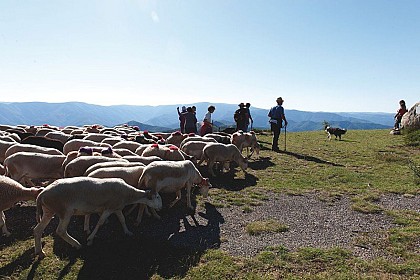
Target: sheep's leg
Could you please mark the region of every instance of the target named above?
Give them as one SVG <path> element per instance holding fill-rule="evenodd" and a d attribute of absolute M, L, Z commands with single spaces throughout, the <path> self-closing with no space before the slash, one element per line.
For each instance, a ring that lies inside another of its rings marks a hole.
<path fill-rule="evenodd" d="M 180 189 L 176 192 L 176 196 L 175 200 L 171 202 L 169 207 L 171 208 L 172 207 L 181 199 L 181 189 Z"/>
<path fill-rule="evenodd" d="M 3 235 L 8 236 L 12 235 L 11 234 L 7 229 L 5 221 L 5 215 L 3 211 L 0 211 L 1 212 L 0 221 L 0 228 L 2 228 L 2 231 Z"/>
<path fill-rule="evenodd" d="M 121 210 L 116 211 L 115 213 L 117 216 L 123 228 L 124 233 L 129 236 L 133 236 L 134 234 L 130 231 L 128 229 L 126 223 L 125 218 Z"/>
<path fill-rule="evenodd" d="M 142 219 L 143 213 L 146 206 L 145 204 L 138 204 L 139 206 L 138 214 L 136 220 L 135 224 L 137 227 L 140 223 Z"/>
<path fill-rule="evenodd" d="M 89 236 L 87 239 L 87 244 L 88 246 L 92 245 L 93 241 L 93 239 L 95 236 L 100 226 L 102 226 L 106 220 L 113 212 L 108 210 L 104 210 L 106 211 L 103 211 L 93 231 Z"/>
<path fill-rule="evenodd" d="M 214 177 L 215 175 L 214 170 L 213 172 L 214 160 L 209 160 L 208 163 L 208 172 Z"/>
<path fill-rule="evenodd" d="M 54 213 L 45 208 L 43 208 L 43 213 L 42 217 L 40 221 L 35 227 L 33 231 L 34 232 L 35 250 L 35 255 L 39 255 L 39 258 L 43 258 L 45 257 L 45 253 L 42 248 L 41 238 L 44 230 L 47 226 L 53 217 Z"/>
<path fill-rule="evenodd" d="M 125 214 L 126 215 L 132 214 L 131 213 L 137 206 L 137 204 L 133 204 L 127 211 Z"/>
<path fill-rule="evenodd" d="M 90 214 L 86 214 L 88 215 L 85 215 L 84 220 L 84 231 L 88 236 L 91 233 L 90 228 Z"/>
<path fill-rule="evenodd" d="M 80 249 L 82 246 L 78 241 L 68 234 L 67 229 L 69 223 L 72 216 L 71 213 L 67 213 L 62 217 L 60 217 L 59 225 L 58 226 L 56 230 L 57 235 L 61 237 L 65 241 L 71 245 L 73 247 L 77 249 Z"/>
<path fill-rule="evenodd" d="M 161 218 L 157 213 L 155 209 L 154 208 L 150 208 L 150 210 L 152 213 L 153 217 L 160 220 Z"/>
<path fill-rule="evenodd" d="M 187 207 L 193 210 L 194 209 L 191 202 L 191 191 L 192 185 L 187 185 L 186 188 L 187 194 L 186 192 L 187 198 L 186 196 L 187 202 Z"/>

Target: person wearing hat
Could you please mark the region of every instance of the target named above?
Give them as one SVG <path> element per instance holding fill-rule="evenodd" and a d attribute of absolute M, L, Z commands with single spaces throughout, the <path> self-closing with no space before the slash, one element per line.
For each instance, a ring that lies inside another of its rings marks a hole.
<path fill-rule="evenodd" d="M 237 106 L 239 106 L 239 109 L 236 110 L 234 114 L 234 119 L 236 123 L 236 129 L 237 131 L 241 130 L 245 132 L 247 128 L 247 121 L 249 118 L 249 116 L 247 114 L 247 110 L 244 103 L 241 103 Z"/>
<path fill-rule="evenodd" d="M 269 122 L 271 126 L 271 130 L 273 133 L 272 150 L 275 151 L 279 151 L 278 142 L 280 134 L 281 128 L 283 127 L 282 123 L 284 119 L 284 126 L 286 127 L 288 123 L 285 116 L 284 109 L 282 105 L 284 101 L 281 96 L 276 99 L 277 105 L 271 108 L 268 114 L 269 120 Z"/>

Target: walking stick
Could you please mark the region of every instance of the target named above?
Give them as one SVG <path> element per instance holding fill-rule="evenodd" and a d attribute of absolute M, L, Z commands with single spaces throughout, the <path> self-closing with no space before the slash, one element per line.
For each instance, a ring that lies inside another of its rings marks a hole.
<path fill-rule="evenodd" d="M 285 136 L 285 140 L 284 147 L 284 151 L 286 151 L 286 136 L 287 132 L 286 127 L 288 126 L 285 126 L 284 128 L 285 130 L 285 134 L 284 132 Z"/>

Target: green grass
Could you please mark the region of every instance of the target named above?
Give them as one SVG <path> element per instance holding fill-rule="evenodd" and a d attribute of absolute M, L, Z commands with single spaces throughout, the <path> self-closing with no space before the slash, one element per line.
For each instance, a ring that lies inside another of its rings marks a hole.
<path fill-rule="evenodd" d="M 288 230 L 288 226 L 278 222 L 279 221 L 273 220 L 266 220 L 264 221 L 255 221 L 248 224 L 245 227 L 248 234 L 253 235 L 259 235 L 265 233 L 273 233 L 284 232 Z"/>
<path fill-rule="evenodd" d="M 175 248 L 164 242 L 143 239 L 140 226 L 133 238 L 123 237 L 119 223 L 111 223 L 100 230 L 98 238 L 91 247 L 76 252 L 54 234 L 57 220 L 48 227 L 43 239 L 47 257 L 39 262 L 34 259 L 31 229 L 34 225 L 34 221 L 20 232 L 17 225 L 11 228 L 13 236 L 9 238 L 0 237 L 0 279 L 143 279 L 147 278 L 158 279 L 348 279 L 420 279 L 420 213 L 413 211 L 384 210 L 376 204 L 381 195 L 391 193 L 409 196 L 420 195 L 419 179 L 416 170 L 420 165 L 420 152 L 418 148 L 418 134 L 390 135 L 388 130 L 349 130 L 342 141 L 327 140 L 324 131 L 287 133 L 287 151 L 278 153 L 271 152 L 271 135 L 257 135 L 261 145 L 260 159 L 251 158 L 247 175 L 237 168 L 230 173 L 212 179 L 213 187 L 210 191 L 210 203 L 206 203 L 197 195 L 197 205 L 218 214 L 217 208 L 239 207 L 246 214 L 265 202 L 272 193 L 284 193 L 296 195 L 316 192 L 322 201 L 334 203 L 344 196 L 351 197 L 354 210 L 372 214 L 381 212 L 393 218 L 397 226 L 384 232 L 376 240 L 367 235 L 361 235 L 354 241 L 363 246 L 371 246 L 382 249 L 387 254 L 371 259 L 359 259 L 343 248 L 324 249 L 320 248 L 302 248 L 296 251 L 290 251 L 281 246 L 267 248 L 253 258 L 235 257 L 221 250 L 198 247 L 192 250 L 181 246 Z M 275 232 L 280 224 L 269 221 L 254 221 L 252 234 Z M 82 221 L 78 220 L 74 225 L 73 235 L 79 240 L 85 240 L 82 231 Z M 282 132 L 280 146 L 284 148 L 284 136 Z M 18 219 L 15 223 L 24 223 Z"/>

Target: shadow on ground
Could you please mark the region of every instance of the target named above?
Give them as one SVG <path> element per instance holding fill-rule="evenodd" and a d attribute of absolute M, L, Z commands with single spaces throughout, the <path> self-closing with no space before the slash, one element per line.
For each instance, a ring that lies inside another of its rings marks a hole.
<path fill-rule="evenodd" d="M 80 250 L 75 250 L 54 233 L 58 223 L 58 217 L 52 220 L 46 229 L 43 236 L 52 235 L 54 239 L 53 248 L 54 256 L 67 263 L 57 274 L 59 279 L 67 277 L 75 264 L 83 263 L 78 275 L 78 279 L 149 279 L 152 275 L 157 274 L 163 278 L 182 277 L 192 266 L 196 266 L 201 256 L 207 249 L 220 247 L 220 224 L 224 223 L 224 219 L 217 209 L 210 203 L 206 203 L 202 211 L 194 214 L 187 210 L 185 198 L 180 200 L 172 209 L 165 208 L 160 212 L 161 220 L 157 220 L 151 217 L 145 217 L 138 228 L 133 225 L 137 213 L 127 216 L 127 224 L 135 236 L 129 237 L 124 235 L 120 224 L 115 215 L 111 215 L 108 222 L 100 228 L 92 246 L 86 246 L 86 237 L 83 232 L 83 217 L 73 217 L 68 229 L 69 234 L 81 242 L 84 247 Z M 4 238 L 0 239 L 1 249 L 16 242 L 32 239 L 32 229 L 35 224 L 35 207 L 25 207 L 25 212 L 14 208 L 6 212 L 7 221 L 13 237 Z M 20 271 L 30 268 L 27 279 L 33 279 L 41 276 L 37 270 L 44 260 L 35 260 L 33 244 L 19 256 L 9 263 L 0 268 L 0 276 L 8 278 Z M 92 215 L 91 226 L 94 226 L 98 218 L 97 215 Z M 166 198 L 166 204 L 174 197 Z M 48 278 L 52 275 L 43 275 Z M 196 200 L 192 199 L 194 205 Z M 21 215 L 25 215 L 24 220 Z"/>

